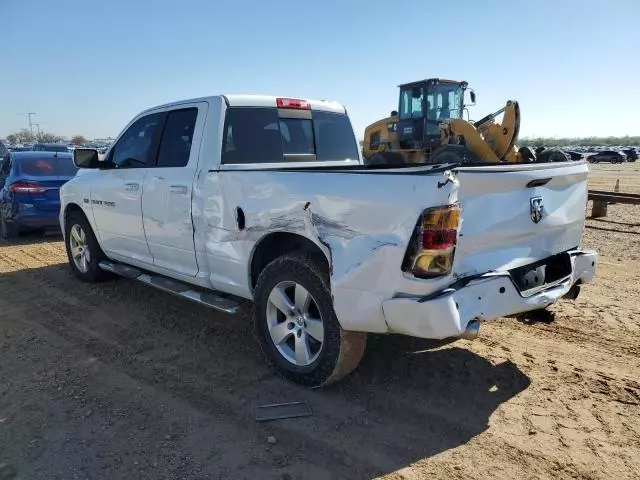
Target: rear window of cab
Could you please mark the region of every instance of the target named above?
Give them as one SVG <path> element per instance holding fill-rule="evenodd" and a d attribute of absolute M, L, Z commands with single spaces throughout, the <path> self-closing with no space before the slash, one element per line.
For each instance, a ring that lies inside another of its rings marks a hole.
<path fill-rule="evenodd" d="M 358 148 L 351 124 L 347 115 L 320 111 L 313 111 L 298 118 L 294 115 L 281 116 L 277 108 L 251 107 L 232 107 L 227 110 L 225 125 L 222 154 L 222 164 L 250 164 L 316 161 L 320 162 L 354 160 L 359 159 Z"/>

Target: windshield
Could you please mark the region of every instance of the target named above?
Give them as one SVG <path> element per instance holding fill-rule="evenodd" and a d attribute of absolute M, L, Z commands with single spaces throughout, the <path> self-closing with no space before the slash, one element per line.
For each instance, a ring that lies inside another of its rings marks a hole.
<path fill-rule="evenodd" d="M 426 109 L 428 120 L 438 121 L 442 120 L 462 118 L 462 106 L 464 90 L 460 84 L 442 83 L 428 85 L 426 88 L 423 86 L 411 85 L 401 88 L 400 109 L 399 113 L 400 119 L 419 118 L 423 117 Z"/>
<path fill-rule="evenodd" d="M 440 120 L 457 119 L 462 118 L 463 89 L 459 84 L 454 84 L 438 83 L 440 84 L 430 86 L 428 96 L 427 118 L 430 120 Z"/>

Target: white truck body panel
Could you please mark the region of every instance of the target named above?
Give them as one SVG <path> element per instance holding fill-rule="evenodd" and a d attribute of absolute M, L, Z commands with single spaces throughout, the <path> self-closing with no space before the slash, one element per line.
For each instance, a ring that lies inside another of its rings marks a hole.
<path fill-rule="evenodd" d="M 370 332 L 397 332 L 434 339 L 460 335 L 472 319 L 486 320 L 547 306 L 567 293 L 576 282 L 587 282 L 594 276 L 596 255 L 578 250 L 585 218 L 587 165 L 583 162 L 442 169 L 430 166 L 389 169 L 363 169 L 361 157 L 332 162 L 329 170 L 326 162 L 220 164 L 226 110 L 230 107 L 276 107 L 275 97 L 232 95 L 202 98 L 164 105 L 141 113 L 127 127 L 146 114 L 196 106 L 199 110 L 187 167 L 98 170 L 86 172 L 64 185 L 61 191 L 61 224 L 68 205 L 78 205 L 87 215 L 106 255 L 115 260 L 203 287 L 249 299 L 253 296 L 252 260 L 261 243 L 274 234 L 299 235 L 315 245 L 328 260 L 334 308 L 343 329 Z M 462 221 L 451 274 L 433 279 L 420 279 L 400 269 L 417 221 L 425 208 L 453 204 L 461 205 Z M 571 274 L 550 287 L 524 297 L 508 271 L 570 250 Z M 344 107 L 334 102 L 310 101 L 313 110 L 344 114 Z M 533 199 L 543 198 L 535 203 L 538 222 L 532 221 Z M 243 212 L 245 227 L 239 227 L 238 208 Z"/>

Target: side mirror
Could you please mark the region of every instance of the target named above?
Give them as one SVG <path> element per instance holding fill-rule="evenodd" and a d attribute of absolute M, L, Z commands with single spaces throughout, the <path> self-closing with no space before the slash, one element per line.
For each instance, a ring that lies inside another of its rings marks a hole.
<path fill-rule="evenodd" d="M 399 113 L 395 110 L 392 110 L 391 113 L 392 118 L 393 116 L 397 116 L 398 114 Z"/>
<path fill-rule="evenodd" d="M 73 153 L 73 159 L 75 166 L 79 168 L 90 169 L 95 169 L 104 168 L 104 163 L 99 160 L 98 151 L 94 149 L 80 149 L 76 148 Z"/>
<path fill-rule="evenodd" d="M 471 101 L 474 105 L 476 102 L 476 96 L 474 91 L 472 90 L 470 90 L 470 95 Z"/>

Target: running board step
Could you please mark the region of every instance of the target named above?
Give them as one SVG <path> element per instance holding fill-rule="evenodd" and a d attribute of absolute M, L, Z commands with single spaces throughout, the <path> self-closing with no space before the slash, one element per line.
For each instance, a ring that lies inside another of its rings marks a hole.
<path fill-rule="evenodd" d="M 98 266 L 103 270 L 111 272 L 129 279 L 133 279 L 154 287 L 158 289 L 187 299 L 224 313 L 233 314 L 237 313 L 240 306 L 238 302 L 223 296 L 213 291 L 199 291 L 194 286 L 163 276 L 149 273 L 131 266 L 107 261 L 101 261 Z"/>

